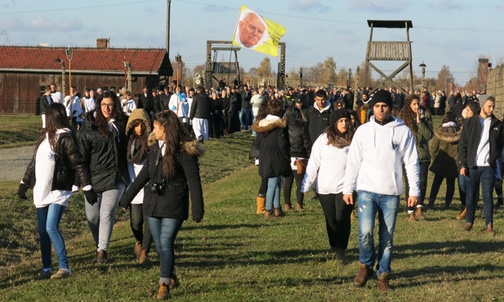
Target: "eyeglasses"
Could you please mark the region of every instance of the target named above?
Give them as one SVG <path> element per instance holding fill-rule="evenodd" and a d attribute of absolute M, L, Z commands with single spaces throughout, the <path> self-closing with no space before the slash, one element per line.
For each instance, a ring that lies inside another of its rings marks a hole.
<path fill-rule="evenodd" d="M 114 104 L 112 103 L 104 103 L 100 105 L 102 106 L 100 107 L 105 108 L 113 108 Z"/>

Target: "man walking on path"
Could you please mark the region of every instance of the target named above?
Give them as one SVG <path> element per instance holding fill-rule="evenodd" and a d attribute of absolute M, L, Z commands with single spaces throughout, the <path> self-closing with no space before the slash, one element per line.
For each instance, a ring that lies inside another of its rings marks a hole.
<path fill-rule="evenodd" d="M 400 200 L 400 196 L 403 192 L 402 164 L 404 165 L 409 185 L 408 206 L 414 207 L 418 200 L 419 192 L 419 168 L 417 151 L 414 137 L 409 128 L 398 118 L 391 116 L 393 101 L 390 93 L 385 90 L 379 90 L 368 103 L 374 114 L 367 123 L 360 126 L 353 137 L 348 156 L 343 190 L 345 203 L 354 204 L 352 193 L 358 191 L 359 247 L 359 270 L 353 282 L 355 286 L 364 286 L 369 278 L 373 273 L 373 266 L 377 260 L 376 271 L 379 290 L 385 291 L 389 289 L 388 281 L 391 270 L 390 264 L 392 259 L 393 237 Z M 375 251 L 374 238 L 375 217 L 378 212 L 379 238 L 378 251 Z"/>
<path fill-rule="evenodd" d="M 483 102 L 479 115 L 475 115 L 464 121 L 459 142 L 458 154 L 459 158 L 460 174 L 468 177 L 468 182 L 466 188 L 466 207 L 467 211 L 466 218 L 465 230 L 470 231 L 473 227 L 479 184 L 481 183 L 484 206 L 485 226 L 485 231 L 491 235 L 495 235 L 493 228 L 493 203 L 492 196 L 495 178 L 496 161 L 501 155 L 504 139 L 502 122 L 493 115 L 493 111 L 495 107 L 495 97 L 489 96 L 482 100 Z"/>

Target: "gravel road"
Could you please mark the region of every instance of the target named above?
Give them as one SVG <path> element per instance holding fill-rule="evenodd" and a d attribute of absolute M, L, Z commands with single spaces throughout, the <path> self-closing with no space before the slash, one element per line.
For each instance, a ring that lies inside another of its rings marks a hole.
<path fill-rule="evenodd" d="M 34 146 L 24 146 L 26 147 L 8 148 L 4 148 L 0 149 L 0 181 L 17 180 L 21 180 L 23 176 L 27 166 L 31 159 L 34 151 Z"/>

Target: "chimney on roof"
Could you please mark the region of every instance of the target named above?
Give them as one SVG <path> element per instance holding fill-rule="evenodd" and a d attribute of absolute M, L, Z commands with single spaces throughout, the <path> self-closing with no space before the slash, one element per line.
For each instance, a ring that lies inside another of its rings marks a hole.
<path fill-rule="evenodd" d="M 110 39 L 108 38 L 98 38 L 97 41 L 97 48 L 104 49 L 108 49 L 110 46 Z"/>

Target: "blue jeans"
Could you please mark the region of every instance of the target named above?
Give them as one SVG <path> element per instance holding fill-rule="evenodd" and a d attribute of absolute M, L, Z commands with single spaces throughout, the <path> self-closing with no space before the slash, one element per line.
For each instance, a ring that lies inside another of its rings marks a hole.
<path fill-rule="evenodd" d="M 247 130 L 249 125 L 250 125 L 250 120 L 249 120 L 251 113 L 251 109 L 246 108 L 242 108 L 239 113 L 240 123 L 241 123 L 241 127 Z"/>
<path fill-rule="evenodd" d="M 465 176 L 459 174 L 458 179 L 459 195 L 460 201 L 461 199 L 461 203 L 465 208 L 466 202 L 466 193 L 467 179 L 469 179 Z"/>
<path fill-rule="evenodd" d="M 268 188 L 266 194 L 266 203 L 265 207 L 266 211 L 270 212 L 273 208 L 280 208 L 280 193 L 281 181 L 282 177 L 280 176 L 276 176 L 278 177 L 272 177 L 268 178 Z"/>
<path fill-rule="evenodd" d="M 98 196 L 98 201 L 93 205 L 91 205 L 87 202 L 85 202 L 85 208 L 88 225 L 91 231 L 97 247 L 97 251 L 108 251 L 108 246 L 109 246 L 113 228 L 115 216 L 115 210 L 117 206 L 119 198 L 124 194 L 125 186 L 122 182 L 118 182 L 115 189 L 105 191 L 97 194 Z"/>
<path fill-rule="evenodd" d="M 37 213 L 38 224 L 40 239 L 40 246 L 42 257 L 43 268 L 51 268 L 51 242 L 53 244 L 58 261 L 59 269 L 69 269 L 68 263 L 68 259 L 64 240 L 59 229 L 59 224 L 66 206 L 64 206 L 57 204 L 51 204 L 45 207 L 36 209 Z"/>
<path fill-rule="evenodd" d="M 171 279 L 172 278 L 175 264 L 174 243 L 178 232 L 182 225 L 183 220 L 178 219 L 166 218 L 148 217 L 151 231 L 160 260 L 160 277 L 159 284 L 163 284 L 170 285 Z"/>
<path fill-rule="evenodd" d="M 466 218 L 466 222 L 471 224 L 474 222 L 474 218 L 476 207 L 478 200 L 477 195 L 479 191 L 480 182 L 484 206 L 483 207 L 485 219 L 485 225 L 493 222 L 493 200 L 492 196 L 495 179 L 495 169 L 489 167 L 479 167 L 468 169 L 469 173 L 466 186 L 466 207 L 467 211 Z"/>
<path fill-rule="evenodd" d="M 253 115 L 252 116 L 252 125 L 256 120 L 257 116 Z M 254 136 L 258 134 L 253 130 L 253 129 L 252 127 L 252 135 Z"/>
<path fill-rule="evenodd" d="M 385 195 L 364 191 L 358 191 L 358 208 L 359 230 L 358 238 L 359 242 L 359 261 L 369 267 L 373 267 L 376 259 L 377 260 L 376 271 L 378 276 L 382 273 L 388 273 L 392 271 L 390 265 L 392 260 L 393 240 L 393 234 L 395 229 L 396 219 L 399 207 L 400 197 L 395 195 Z M 379 231 L 378 233 L 379 237 L 378 252 L 375 251 L 374 238 L 374 230 L 376 213 L 378 213 Z"/>

